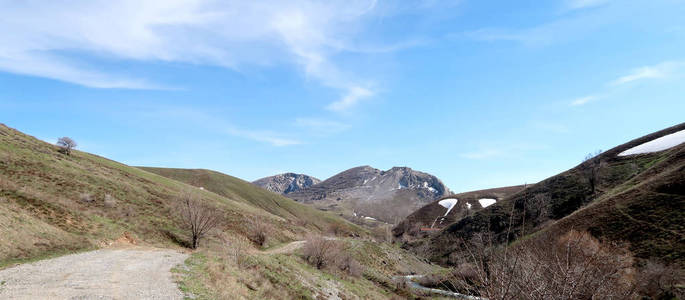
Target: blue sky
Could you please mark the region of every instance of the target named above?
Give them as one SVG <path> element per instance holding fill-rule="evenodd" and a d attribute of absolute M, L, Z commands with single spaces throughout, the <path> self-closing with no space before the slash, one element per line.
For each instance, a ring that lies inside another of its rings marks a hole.
<path fill-rule="evenodd" d="M 555 1 L 223 1 L 187 0 L 131 1 L 0 1 L 0 122 L 50 142 L 63 135 L 76 139 L 80 149 L 132 165 L 213 169 L 250 180 L 282 172 L 306 173 L 324 179 L 352 166 L 369 165 L 382 169 L 404 165 L 436 175 L 454 192 L 537 181 L 577 165 L 588 152 L 609 148 L 645 134 L 685 121 L 685 1 L 660 1 L 561 0 Z"/>

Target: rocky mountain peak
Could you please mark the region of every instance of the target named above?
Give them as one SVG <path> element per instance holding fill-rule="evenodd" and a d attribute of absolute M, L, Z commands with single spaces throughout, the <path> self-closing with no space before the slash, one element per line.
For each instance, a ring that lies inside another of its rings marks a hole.
<path fill-rule="evenodd" d="M 256 185 L 273 192 L 281 194 L 287 194 L 301 190 L 321 182 L 320 180 L 314 177 L 303 174 L 289 173 L 285 173 L 258 179 L 252 183 Z"/>

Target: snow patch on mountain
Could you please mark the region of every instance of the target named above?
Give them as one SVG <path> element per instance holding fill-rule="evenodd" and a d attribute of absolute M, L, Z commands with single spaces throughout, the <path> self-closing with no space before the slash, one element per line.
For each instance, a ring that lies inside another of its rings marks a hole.
<path fill-rule="evenodd" d="M 479 199 L 478 201 L 481 205 L 484 208 L 489 206 L 495 203 L 496 203 L 496 199 L 486 198 L 481 198 L 483 199 Z"/>
<path fill-rule="evenodd" d="M 624 151 L 618 154 L 618 156 L 624 156 L 656 152 L 660 151 L 665 150 L 678 145 L 685 142 L 685 129 L 677 132 L 660 137 L 645 143 L 639 145 Z"/>
<path fill-rule="evenodd" d="M 445 199 L 438 202 L 439 204 L 447 209 L 446 214 L 445 212 L 444 216 L 447 216 L 454 206 L 457 204 L 458 200 L 453 198 L 451 199 Z"/>

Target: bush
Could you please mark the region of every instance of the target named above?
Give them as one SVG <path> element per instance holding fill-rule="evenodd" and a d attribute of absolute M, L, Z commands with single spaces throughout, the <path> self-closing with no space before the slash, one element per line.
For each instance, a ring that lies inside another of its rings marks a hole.
<path fill-rule="evenodd" d="M 359 277 L 363 274 L 364 268 L 361 264 L 350 255 L 347 251 L 343 250 L 339 254 L 335 260 L 335 264 L 338 270 L 339 270 L 350 276 Z"/>
<path fill-rule="evenodd" d="M 240 268 L 244 268 L 248 265 L 249 251 L 250 248 L 249 241 L 243 238 L 239 237 L 226 242 L 226 253 L 228 257 L 234 264 Z"/>
<path fill-rule="evenodd" d="M 303 247 L 303 256 L 307 261 L 318 269 L 322 269 L 328 266 L 333 262 L 334 262 L 341 250 L 341 246 L 337 241 L 317 235 L 312 235 L 307 238 L 304 246 Z"/>
<path fill-rule="evenodd" d="M 360 277 L 364 271 L 364 267 L 351 255 L 351 249 L 347 247 L 345 242 L 317 235 L 313 235 L 308 237 L 303 248 L 303 258 L 318 269 L 324 269 L 326 268 L 343 272 L 345 274 L 355 277 Z"/>
<path fill-rule="evenodd" d="M 453 271 L 451 283 L 458 290 L 464 293 L 475 294 L 491 299 L 622 299 L 634 297 L 634 286 L 630 279 L 634 272 L 632 255 L 622 246 L 602 243 L 587 233 L 572 230 L 560 237 L 543 236 L 536 240 L 514 246 L 494 247 L 487 235 L 478 235 L 465 245 L 469 254 L 466 262 Z"/>
<path fill-rule="evenodd" d="M 270 226 L 265 222 L 260 220 L 256 217 L 252 217 L 247 220 L 247 235 L 250 240 L 255 244 L 261 247 L 265 245 L 268 239 L 269 234 L 271 230 Z"/>

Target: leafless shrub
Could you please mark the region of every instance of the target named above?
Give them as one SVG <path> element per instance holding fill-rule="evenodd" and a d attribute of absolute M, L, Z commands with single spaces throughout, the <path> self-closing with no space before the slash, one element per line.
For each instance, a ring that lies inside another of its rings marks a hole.
<path fill-rule="evenodd" d="M 302 250 L 303 258 L 318 269 L 328 268 L 336 271 L 340 271 L 347 275 L 358 277 L 362 275 L 364 268 L 352 255 L 353 250 L 349 245 L 342 241 L 324 237 L 319 235 L 312 235 L 307 238 Z"/>
<path fill-rule="evenodd" d="M 452 285 L 462 292 L 479 295 L 491 299 L 626 299 L 634 296 L 634 285 L 631 279 L 633 261 L 631 256 L 623 247 L 602 243 L 587 233 L 573 230 L 558 238 L 541 238 L 537 242 L 523 243 L 516 246 L 494 247 L 488 235 L 478 235 L 467 244 L 469 254 L 466 263 L 453 273 Z"/>
<path fill-rule="evenodd" d="M 219 226 L 222 219 L 222 216 L 216 208 L 207 205 L 198 200 L 189 192 L 184 192 L 180 197 L 178 210 L 184 225 L 190 231 L 191 241 L 190 247 L 195 250 L 199 244 L 200 239 L 204 237 L 211 230 Z"/>
<path fill-rule="evenodd" d="M 95 201 L 95 198 L 89 193 L 81 193 L 79 197 L 80 201 L 86 203 L 91 203 Z"/>
<path fill-rule="evenodd" d="M 321 269 L 329 265 L 335 258 L 340 250 L 334 240 L 329 240 L 322 236 L 312 235 L 307 238 L 302 250 L 303 256 L 307 261 L 318 269 Z"/>
<path fill-rule="evenodd" d="M 329 225 L 328 229 L 328 233 L 329 233 L 335 236 L 344 236 L 349 235 L 349 231 L 347 227 L 341 223 L 333 223 Z"/>
<path fill-rule="evenodd" d="M 240 268 L 244 268 L 247 264 L 249 253 L 250 246 L 249 241 L 243 238 L 238 237 L 226 242 L 227 254 L 229 258 L 234 264 Z"/>
<path fill-rule="evenodd" d="M 676 266 L 666 266 L 658 262 L 648 261 L 645 266 L 641 268 L 637 275 L 636 282 L 640 283 L 638 288 L 638 292 L 641 296 L 650 298 L 651 299 L 685 299 L 685 288 L 680 285 L 683 282 L 685 282 L 685 272 L 683 269 Z"/>
<path fill-rule="evenodd" d="M 70 155 L 73 148 L 77 147 L 77 143 L 72 139 L 68 137 L 63 137 L 59 138 L 56 144 L 60 147 L 60 151 L 66 155 Z"/>
<path fill-rule="evenodd" d="M 116 207 L 117 202 L 116 199 L 109 194 L 106 194 L 104 199 L 104 203 L 105 207 L 109 208 L 113 208 Z"/>
<path fill-rule="evenodd" d="M 271 232 L 271 227 L 264 221 L 260 220 L 256 217 L 252 217 L 247 220 L 247 235 L 250 240 L 257 245 L 261 247 L 265 245 L 269 236 L 270 230 Z"/>
<path fill-rule="evenodd" d="M 335 259 L 335 264 L 338 269 L 339 270 L 350 276 L 356 277 L 360 277 L 364 271 L 364 267 L 355 259 L 350 254 L 348 249 L 343 249 L 338 255 Z"/>

